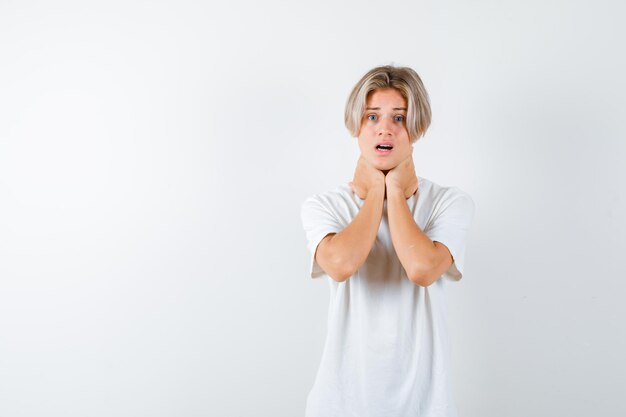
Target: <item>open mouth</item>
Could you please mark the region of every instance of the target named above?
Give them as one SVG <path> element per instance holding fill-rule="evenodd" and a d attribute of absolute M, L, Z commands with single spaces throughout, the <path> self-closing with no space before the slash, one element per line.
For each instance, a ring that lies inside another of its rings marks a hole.
<path fill-rule="evenodd" d="M 386 143 L 380 143 L 382 144 L 378 144 L 376 147 L 377 152 L 381 153 L 385 153 L 389 152 L 393 149 L 393 145 Z"/>

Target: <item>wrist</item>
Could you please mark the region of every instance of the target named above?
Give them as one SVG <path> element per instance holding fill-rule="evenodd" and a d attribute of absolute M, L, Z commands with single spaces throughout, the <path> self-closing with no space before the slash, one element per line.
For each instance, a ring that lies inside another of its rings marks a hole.
<path fill-rule="evenodd" d="M 398 194 L 403 194 L 403 190 L 399 185 L 392 183 L 387 183 L 386 185 L 387 193 L 391 195 Z"/>
<path fill-rule="evenodd" d="M 367 191 L 367 195 L 366 199 L 384 199 L 385 193 L 385 186 L 383 182 L 382 185 L 376 185 L 372 187 Z"/>

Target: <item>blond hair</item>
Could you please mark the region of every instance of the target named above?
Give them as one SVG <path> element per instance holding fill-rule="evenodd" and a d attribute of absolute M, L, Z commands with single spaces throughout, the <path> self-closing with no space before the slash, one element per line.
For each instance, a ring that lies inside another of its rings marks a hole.
<path fill-rule="evenodd" d="M 407 115 L 406 124 L 410 140 L 412 144 L 425 134 L 431 122 L 431 111 L 428 94 L 418 74 L 412 69 L 408 67 L 398 67 L 387 65 L 374 68 L 365 74 L 354 87 L 347 100 L 344 116 L 345 124 L 351 135 L 355 137 L 359 134 L 367 99 L 370 93 L 376 90 L 391 88 L 397 90 L 407 102 Z"/>

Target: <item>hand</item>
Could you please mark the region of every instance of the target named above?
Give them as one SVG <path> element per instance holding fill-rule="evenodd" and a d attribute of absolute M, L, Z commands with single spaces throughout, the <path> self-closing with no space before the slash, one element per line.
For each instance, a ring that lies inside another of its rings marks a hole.
<path fill-rule="evenodd" d="M 360 156 L 356 167 L 353 181 L 349 183 L 352 191 L 364 200 L 367 196 L 370 190 L 379 188 L 383 190 L 385 189 L 385 176 L 382 171 L 377 169 L 361 156 Z"/>
<path fill-rule="evenodd" d="M 389 190 L 393 189 L 402 192 L 407 200 L 409 198 L 418 190 L 418 182 L 413 161 L 412 155 L 405 159 L 397 166 L 390 170 L 387 174 L 385 178 L 386 189 Z"/>

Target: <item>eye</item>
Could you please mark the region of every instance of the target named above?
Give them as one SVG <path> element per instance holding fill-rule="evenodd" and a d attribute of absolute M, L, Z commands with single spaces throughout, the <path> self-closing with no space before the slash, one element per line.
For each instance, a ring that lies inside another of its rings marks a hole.
<path fill-rule="evenodd" d="M 367 114 L 367 120 L 373 121 L 377 120 L 377 115 L 373 114 L 369 114 L 368 116 Z"/>
<path fill-rule="evenodd" d="M 394 120 L 398 122 L 404 122 L 405 118 L 403 115 L 398 115 L 394 117 Z"/>

